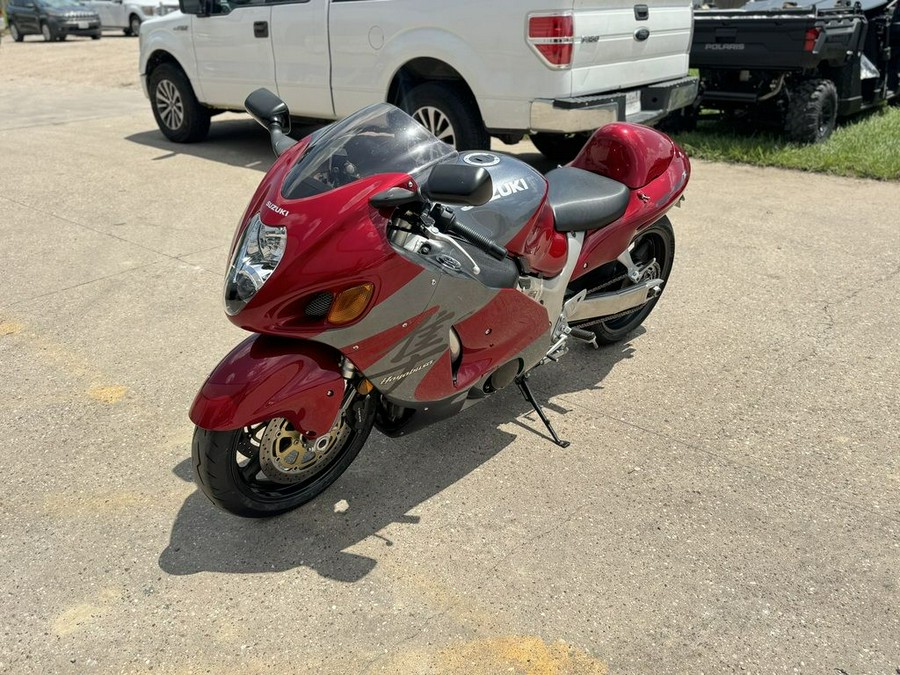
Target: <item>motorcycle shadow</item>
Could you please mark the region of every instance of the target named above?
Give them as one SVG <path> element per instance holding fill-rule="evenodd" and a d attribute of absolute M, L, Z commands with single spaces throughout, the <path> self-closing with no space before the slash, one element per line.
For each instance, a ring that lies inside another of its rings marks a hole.
<path fill-rule="evenodd" d="M 374 431 L 356 460 L 340 479 L 318 498 L 298 509 L 280 517 L 263 520 L 246 520 L 226 513 L 213 506 L 199 490 L 187 497 L 173 524 L 170 541 L 158 560 L 162 570 L 173 575 L 187 575 L 205 571 L 235 574 L 281 572 L 305 565 L 323 577 L 344 582 L 357 582 L 374 569 L 380 560 L 346 551 L 371 536 L 383 541 L 386 557 L 393 542 L 380 532 L 393 523 L 417 525 L 421 518 L 408 512 L 469 474 L 508 446 L 518 436 L 495 426 L 500 419 L 505 426 L 511 422 L 523 428 L 523 433 L 541 435 L 545 440 L 534 437 L 534 443 L 546 443 L 557 452 L 567 452 L 552 445 L 543 425 L 513 385 L 459 416 L 404 438 L 389 439 Z M 596 350 L 578 344 L 558 367 L 537 369 L 531 380 L 537 399 L 545 403 L 551 397 L 582 390 L 602 390 L 602 381 L 618 362 L 631 357 L 635 350 L 631 342 L 645 331 L 640 327 L 628 341 Z M 566 439 L 565 416 L 568 410 L 560 404 L 544 405 L 559 432 Z M 189 457 L 172 470 L 181 480 L 192 481 Z"/>

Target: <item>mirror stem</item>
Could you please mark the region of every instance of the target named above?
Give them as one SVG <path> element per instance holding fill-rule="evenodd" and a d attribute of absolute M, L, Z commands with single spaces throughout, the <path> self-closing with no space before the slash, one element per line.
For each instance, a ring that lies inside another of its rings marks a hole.
<path fill-rule="evenodd" d="M 298 142 L 283 133 L 282 126 L 277 122 L 272 122 L 269 127 L 273 152 L 277 157 L 281 155 Z"/>

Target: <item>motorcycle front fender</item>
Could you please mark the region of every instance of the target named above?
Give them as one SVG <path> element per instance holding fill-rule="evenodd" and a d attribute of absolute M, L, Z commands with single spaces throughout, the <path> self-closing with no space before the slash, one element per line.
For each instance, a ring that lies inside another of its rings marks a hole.
<path fill-rule="evenodd" d="M 340 355 L 329 347 L 311 342 L 254 335 L 241 343 L 227 355 L 211 373 L 195 398 L 189 415 L 194 424 L 207 430 L 220 431 L 232 430 L 262 422 L 275 417 L 286 417 L 295 428 L 311 439 L 328 432 L 338 415 L 344 390 L 344 381 L 340 373 Z"/>

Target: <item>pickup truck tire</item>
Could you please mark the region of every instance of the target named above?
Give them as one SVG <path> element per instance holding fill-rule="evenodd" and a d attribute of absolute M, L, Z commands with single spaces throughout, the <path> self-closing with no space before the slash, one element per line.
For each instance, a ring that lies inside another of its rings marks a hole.
<path fill-rule="evenodd" d="M 127 35 L 136 36 L 140 35 L 141 20 L 136 14 L 132 14 L 129 19 L 129 26 Z"/>
<path fill-rule="evenodd" d="M 24 40 L 24 36 L 19 30 L 15 23 L 9 22 L 9 28 L 11 37 L 17 42 L 21 42 Z"/>
<path fill-rule="evenodd" d="M 529 135 L 534 146 L 548 159 L 561 164 L 567 163 L 574 159 L 587 142 L 591 134 L 585 132 L 572 134 L 550 133 L 536 133 Z"/>
<path fill-rule="evenodd" d="M 158 126 L 164 135 L 173 142 L 186 143 L 201 141 L 207 136 L 210 124 L 210 112 L 198 102 L 187 77 L 177 65 L 170 63 L 163 63 L 153 70 L 149 79 L 149 88 L 151 107 Z"/>
<path fill-rule="evenodd" d="M 475 99 L 462 87 L 450 82 L 428 82 L 415 87 L 401 99 L 399 107 L 405 111 L 439 139 L 453 146 L 458 150 L 467 150 L 488 149 L 490 145 L 490 138 L 481 119 Z"/>
<path fill-rule="evenodd" d="M 817 143 L 826 140 L 834 130 L 837 116 L 838 98 L 836 87 L 830 79 L 813 79 L 804 81 L 790 93 L 790 102 L 788 108 L 785 127 L 790 140 L 802 143 Z"/>

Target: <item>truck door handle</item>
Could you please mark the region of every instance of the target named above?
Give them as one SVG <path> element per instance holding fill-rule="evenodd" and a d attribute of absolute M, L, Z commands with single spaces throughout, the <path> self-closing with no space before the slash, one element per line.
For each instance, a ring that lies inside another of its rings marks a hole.
<path fill-rule="evenodd" d="M 638 4 L 634 6 L 634 13 L 635 19 L 639 21 L 643 21 L 648 20 L 649 16 L 649 9 L 648 5 L 644 4 Z"/>
<path fill-rule="evenodd" d="M 267 21 L 257 21 L 253 23 L 254 36 L 257 38 L 267 38 L 269 35 L 269 27 Z"/>

